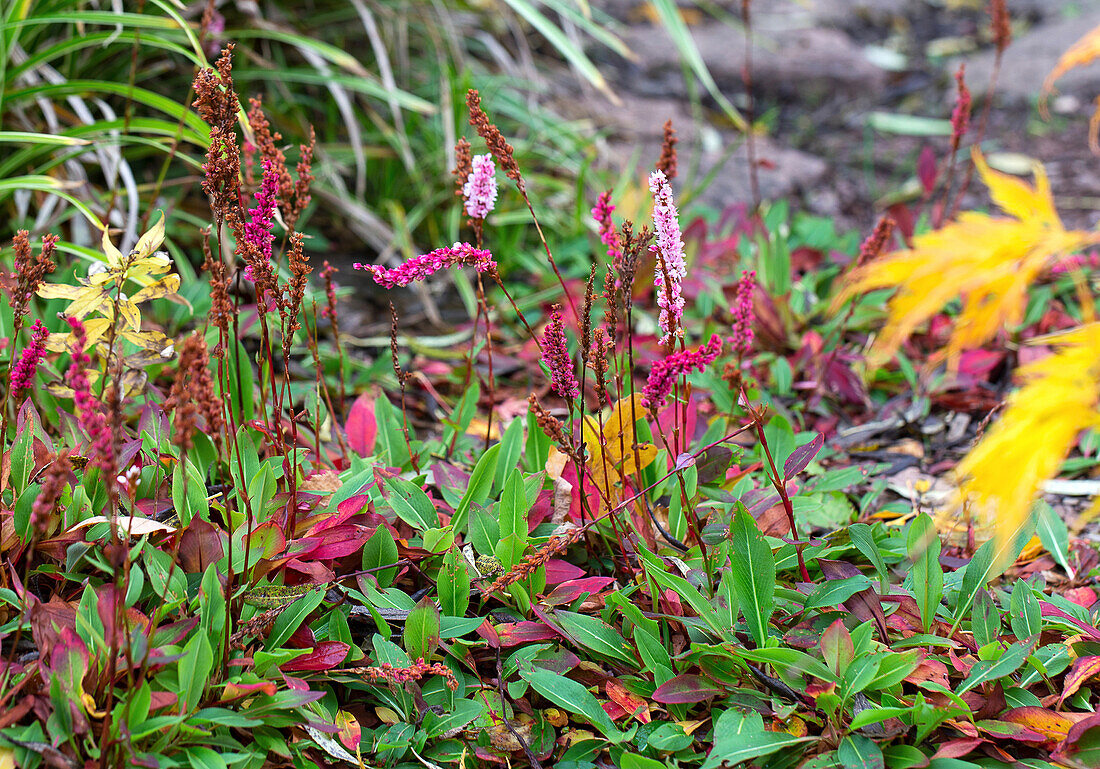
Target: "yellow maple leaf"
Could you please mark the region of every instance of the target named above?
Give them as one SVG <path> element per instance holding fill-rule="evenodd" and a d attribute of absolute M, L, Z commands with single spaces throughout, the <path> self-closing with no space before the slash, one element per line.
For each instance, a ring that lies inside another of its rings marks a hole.
<path fill-rule="evenodd" d="M 1043 340 L 1058 347 L 1056 354 L 1020 368 L 1017 374 L 1024 385 L 1008 397 L 1006 411 L 957 467 L 961 493 L 982 515 L 993 521 L 1001 552 L 1014 539 L 1027 517 L 1041 484 L 1057 474 L 1080 431 L 1100 426 L 1100 322 L 1095 321 L 1070 331 Z"/>
<path fill-rule="evenodd" d="M 964 304 L 943 354 L 954 364 L 962 350 L 986 343 L 1004 326 L 1020 323 L 1026 308 L 1028 288 L 1058 256 L 1098 242 L 1098 234 L 1066 230 L 1057 215 L 1044 169 L 1036 163 L 1034 187 L 1016 178 L 991 170 L 975 147 L 972 158 L 995 203 L 1013 218 L 994 217 L 978 212 L 963 212 L 956 223 L 916 236 L 912 248 L 881 258 L 855 270 L 834 303 L 834 308 L 853 295 L 880 288 L 898 288 L 888 305 L 888 323 L 868 354 L 868 366 L 880 365 L 892 357 L 905 339 L 958 295 Z"/>
<path fill-rule="evenodd" d="M 633 397 L 623 398 L 614 405 L 608 418 L 604 421 L 602 429 L 596 417 L 586 414 L 582 428 L 583 438 L 589 454 L 587 465 L 590 476 L 597 487 L 610 497 L 624 476 L 628 476 L 645 467 L 657 457 L 658 449 L 652 444 L 637 444 L 635 418 L 643 418 L 648 412 L 642 405 L 642 393 L 635 393 Z"/>

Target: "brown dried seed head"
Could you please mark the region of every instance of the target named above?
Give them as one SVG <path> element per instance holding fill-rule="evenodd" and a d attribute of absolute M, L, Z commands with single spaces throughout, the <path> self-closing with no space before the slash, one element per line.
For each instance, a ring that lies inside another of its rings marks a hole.
<path fill-rule="evenodd" d="M 662 171 L 668 180 L 673 179 L 677 173 L 677 153 L 675 146 L 679 141 L 673 128 L 671 118 L 663 126 L 663 138 L 660 156 L 656 164 L 656 169 Z"/>

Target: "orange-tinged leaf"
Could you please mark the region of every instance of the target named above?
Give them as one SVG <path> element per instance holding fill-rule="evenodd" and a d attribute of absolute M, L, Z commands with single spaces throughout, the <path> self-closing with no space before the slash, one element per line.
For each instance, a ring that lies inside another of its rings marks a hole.
<path fill-rule="evenodd" d="M 1000 716 L 1000 720 L 1018 724 L 1026 727 L 1044 736 L 1053 741 L 1060 741 L 1065 739 L 1066 735 L 1075 723 L 1090 714 L 1061 713 L 1037 706 L 1025 706 L 1009 710 Z"/>
<path fill-rule="evenodd" d="M 605 682 L 605 691 L 608 697 L 622 708 L 624 712 L 642 723 L 650 723 L 651 717 L 648 703 L 642 698 L 632 693 L 617 679 L 611 678 Z"/>
<path fill-rule="evenodd" d="M 1060 708 L 1065 700 L 1079 690 L 1086 681 L 1100 674 L 1100 656 L 1079 657 L 1074 663 L 1070 671 L 1065 677 L 1063 690 L 1058 700 Z"/>
<path fill-rule="evenodd" d="M 337 714 L 335 720 L 335 725 L 338 729 L 337 736 L 340 742 L 347 748 L 353 751 L 357 749 L 360 743 L 361 737 L 361 729 L 360 725 L 353 715 L 346 711 L 340 710 Z"/>
<path fill-rule="evenodd" d="M 1054 88 L 1054 82 L 1071 69 L 1089 64 L 1100 56 L 1100 25 L 1090 31 L 1067 50 L 1062 55 L 1045 80 L 1041 90 L 1040 103 L 1045 113 L 1045 102 Z"/>

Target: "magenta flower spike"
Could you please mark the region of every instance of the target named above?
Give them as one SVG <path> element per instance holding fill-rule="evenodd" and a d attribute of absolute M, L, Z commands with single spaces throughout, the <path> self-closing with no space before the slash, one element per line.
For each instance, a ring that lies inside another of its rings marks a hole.
<path fill-rule="evenodd" d="M 734 352 L 746 353 L 750 350 L 754 339 L 753 320 L 753 294 L 755 283 L 756 271 L 743 271 L 742 276 L 737 285 L 736 294 L 736 303 L 732 310 L 734 316 L 733 335 L 729 341 Z"/>
<path fill-rule="evenodd" d="M 472 170 L 463 187 L 466 214 L 474 219 L 483 220 L 494 208 L 498 193 L 495 177 L 495 165 L 491 154 L 485 154 L 472 157 Z"/>
<path fill-rule="evenodd" d="M 607 255 L 617 275 L 621 269 L 622 252 L 621 254 L 619 236 L 612 218 L 612 213 L 616 207 L 610 201 L 611 192 L 609 190 L 600 194 L 595 207 L 591 208 L 591 214 L 598 225 L 598 230 L 601 242 L 607 247 Z"/>
<path fill-rule="evenodd" d="M 544 331 L 542 349 L 542 358 L 551 374 L 551 387 L 558 395 L 567 400 L 576 399 L 580 395 L 579 385 L 575 373 L 572 359 L 568 352 L 567 341 L 564 333 L 563 320 L 559 304 L 552 307 L 551 318 Z"/>
<path fill-rule="evenodd" d="M 654 281 L 657 303 L 661 310 L 658 322 L 663 334 L 661 344 L 670 344 L 675 336 L 682 336 L 682 317 L 684 302 L 681 292 L 681 285 L 686 273 L 684 246 L 676 208 L 671 187 L 664 173 L 658 170 L 649 176 L 649 185 L 654 197 L 653 217 L 657 238 L 657 244 L 649 248 L 658 256 Z"/>
<path fill-rule="evenodd" d="M 671 392 L 678 377 L 687 374 L 696 369 L 701 372 L 720 355 L 723 340 L 717 335 L 712 335 L 707 345 L 700 347 L 696 350 L 684 350 L 671 354 L 653 366 L 643 392 L 643 406 L 654 411 L 660 407 Z"/>
<path fill-rule="evenodd" d="M 279 175 L 272 161 L 263 159 L 263 173 L 261 186 L 255 195 L 256 207 L 248 210 L 249 220 L 244 226 L 244 239 L 256 246 L 257 252 L 262 253 L 269 262 L 272 257 L 272 250 L 274 215 L 278 203 Z M 247 266 L 244 271 L 244 277 L 249 280 L 254 280 L 251 266 Z"/>
<path fill-rule="evenodd" d="M 41 321 L 36 319 L 32 328 L 32 337 L 30 345 L 24 349 L 11 374 L 9 389 L 11 399 L 18 401 L 23 391 L 29 388 L 34 381 L 39 363 L 44 359 L 46 352 L 45 344 L 49 333 Z"/>
<path fill-rule="evenodd" d="M 355 263 L 353 268 L 370 272 L 376 283 L 386 288 L 403 287 L 415 281 L 423 280 L 440 270 L 455 266 L 472 266 L 480 272 L 495 272 L 497 264 L 488 250 L 479 249 L 467 243 L 456 243 L 452 247 L 437 249 L 427 254 L 414 257 L 395 268 L 389 269 L 379 265 L 367 265 Z"/>

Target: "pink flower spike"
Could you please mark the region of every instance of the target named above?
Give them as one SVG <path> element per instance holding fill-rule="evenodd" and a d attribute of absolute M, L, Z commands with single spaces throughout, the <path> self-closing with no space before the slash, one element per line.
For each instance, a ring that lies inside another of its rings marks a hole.
<path fill-rule="evenodd" d="M 654 196 L 653 218 L 657 237 L 657 244 L 649 248 L 658 256 L 654 281 L 657 303 L 661 310 L 658 322 L 663 334 L 661 344 L 671 344 L 674 336 L 683 337 L 682 320 L 684 300 L 681 294 L 681 284 L 686 274 L 684 247 L 678 216 L 671 187 L 664 173 L 658 170 L 649 176 L 649 186 Z"/>
<path fill-rule="evenodd" d="M 591 209 L 591 213 L 599 228 L 599 234 L 601 241 L 607 248 L 607 255 L 617 275 L 621 269 L 622 254 L 620 248 L 619 236 L 611 216 L 616 206 L 610 203 L 611 190 L 600 193 L 595 207 Z"/>
<path fill-rule="evenodd" d="M 712 335 L 708 343 L 695 350 L 684 350 L 672 354 L 654 364 L 644 389 L 642 404 L 648 409 L 656 411 L 664 402 L 672 390 L 678 377 L 685 375 L 696 369 L 701 372 L 720 355 L 723 340 L 717 335 Z"/>
<path fill-rule="evenodd" d="M 263 174 L 261 187 L 255 195 L 256 207 L 248 210 L 250 221 L 244 225 L 244 238 L 257 247 L 257 251 L 270 261 L 272 256 L 273 227 L 275 210 L 278 203 L 279 173 L 271 159 L 263 159 Z M 250 264 L 244 271 L 244 277 L 249 280 L 253 280 L 252 268 Z"/>
<path fill-rule="evenodd" d="M 455 243 L 452 247 L 437 249 L 429 253 L 411 258 L 403 264 L 391 270 L 380 265 L 367 265 L 355 263 L 353 268 L 370 272 L 376 283 L 388 289 L 406 286 L 413 282 L 425 279 L 439 270 L 460 265 L 473 266 L 480 272 L 495 272 L 497 264 L 489 251 L 476 248 L 468 243 Z"/>
<path fill-rule="evenodd" d="M 67 383 L 73 391 L 74 406 L 78 416 L 79 423 L 90 440 L 92 465 L 101 469 L 103 478 L 112 480 L 116 475 L 116 458 L 113 431 L 107 418 L 104 406 L 91 392 L 91 388 L 86 371 L 92 360 L 85 351 L 87 340 L 84 324 L 78 319 L 70 316 L 66 318 L 75 338 L 71 352 L 72 362 L 66 374 Z"/>
<path fill-rule="evenodd" d="M 551 318 L 544 331 L 542 348 L 543 354 L 543 361 L 551 373 L 551 388 L 566 400 L 576 399 L 580 394 L 578 382 L 576 378 L 572 359 L 569 355 L 564 331 L 560 305 L 555 304 L 552 309 Z"/>
<path fill-rule="evenodd" d="M 11 374 L 9 389 L 11 399 L 18 401 L 22 395 L 23 390 L 28 389 L 34 381 L 39 363 L 44 359 L 46 352 L 45 345 L 49 332 L 40 320 L 35 320 L 32 330 L 32 337 L 30 345 L 24 349 Z"/>
<path fill-rule="evenodd" d="M 495 166 L 491 154 L 485 154 L 472 157 L 472 170 L 463 187 L 463 194 L 465 201 L 465 208 L 467 215 L 474 219 L 482 220 L 494 209 L 497 196 L 497 187 L 495 179 Z"/>
<path fill-rule="evenodd" d="M 737 285 L 736 294 L 736 303 L 732 310 L 734 316 L 733 335 L 729 341 L 734 351 L 740 353 L 746 353 L 750 350 L 754 339 L 753 320 L 753 294 L 755 283 L 756 271 L 743 271 L 742 276 Z"/>

